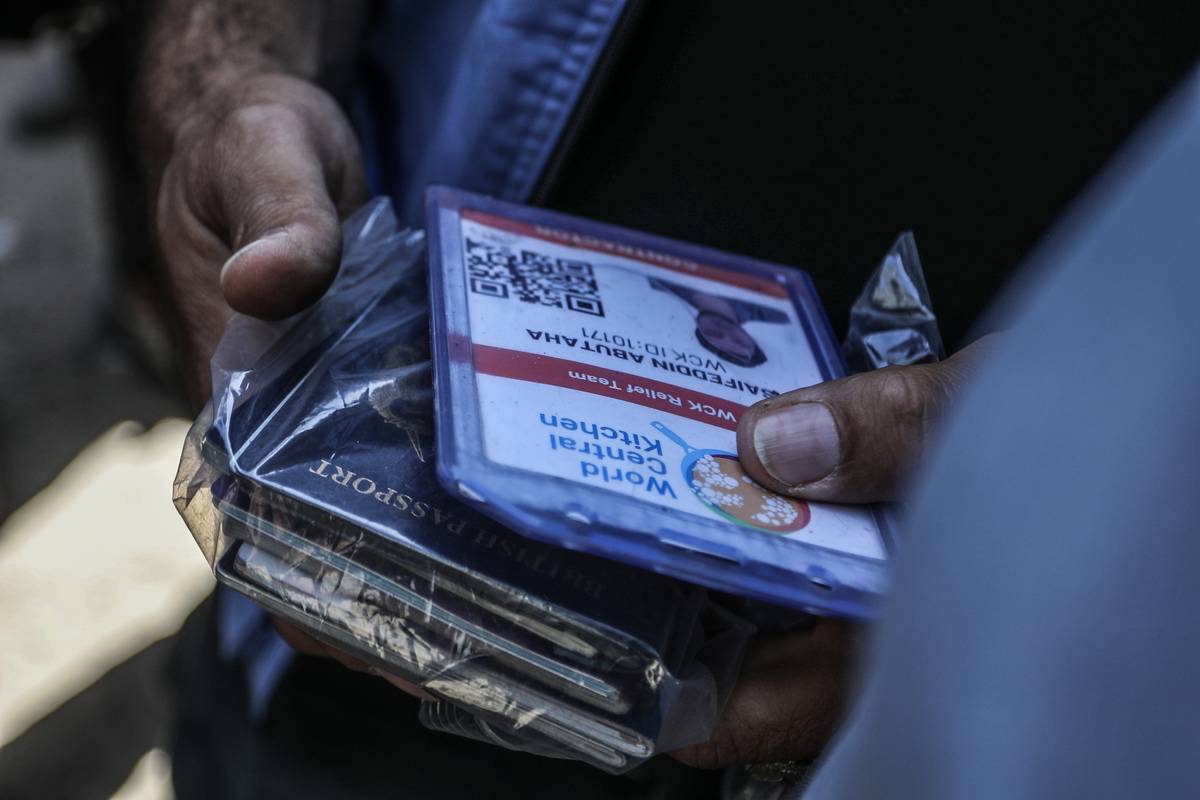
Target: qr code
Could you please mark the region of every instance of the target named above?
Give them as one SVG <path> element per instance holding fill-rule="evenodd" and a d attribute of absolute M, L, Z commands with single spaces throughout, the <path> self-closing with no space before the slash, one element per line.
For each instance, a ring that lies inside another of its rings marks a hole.
<path fill-rule="evenodd" d="M 474 293 L 499 298 L 516 297 L 519 301 L 566 309 L 603 318 L 604 312 L 592 265 L 584 261 L 553 257 L 542 253 L 479 241 L 466 237 L 464 241 L 470 290 Z"/>

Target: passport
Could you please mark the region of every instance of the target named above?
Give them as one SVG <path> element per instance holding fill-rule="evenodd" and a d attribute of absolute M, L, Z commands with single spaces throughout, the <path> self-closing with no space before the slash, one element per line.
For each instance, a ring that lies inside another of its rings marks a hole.
<path fill-rule="evenodd" d="M 449 495 L 436 480 L 427 290 L 423 262 L 419 259 L 339 327 L 307 332 L 307 347 L 284 346 L 267 351 L 249 377 L 255 389 L 224 410 L 203 440 L 202 455 L 215 476 L 211 493 L 229 546 L 217 565 L 217 578 L 334 645 L 424 687 L 440 704 L 422 713 L 428 725 L 506 744 L 525 741 L 531 750 L 582 759 L 614 772 L 626 769 L 680 736 L 679 714 L 710 727 L 715 723 L 719 686 L 730 682 L 747 626 L 713 610 L 702 589 L 668 577 L 519 536 Z"/>

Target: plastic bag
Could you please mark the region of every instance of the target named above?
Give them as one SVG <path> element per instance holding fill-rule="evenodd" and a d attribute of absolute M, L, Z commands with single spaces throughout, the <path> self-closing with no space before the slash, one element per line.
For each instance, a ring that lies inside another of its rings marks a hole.
<path fill-rule="evenodd" d="M 753 626 L 716 607 L 703 590 L 659 575 L 525 539 L 498 526 L 445 494 L 435 477 L 425 257 L 421 233 L 398 229 L 388 200 L 375 200 L 345 223 L 343 267 L 327 295 L 311 311 L 277 324 L 235 317 L 213 358 L 213 399 L 190 431 L 175 487 L 175 502 L 219 580 L 324 641 L 419 687 L 433 699 L 423 702 L 420 719 L 429 727 L 540 754 L 582 760 L 614 773 L 626 770 L 652 755 L 707 739 L 740 666 L 741 655 Z"/>
<path fill-rule="evenodd" d="M 945 355 L 936 317 L 934 313 L 913 234 L 907 231 L 900 235 L 871 277 L 851 309 L 849 331 L 842 350 L 851 372 L 860 372 L 892 365 L 907 365 L 941 360 Z"/>

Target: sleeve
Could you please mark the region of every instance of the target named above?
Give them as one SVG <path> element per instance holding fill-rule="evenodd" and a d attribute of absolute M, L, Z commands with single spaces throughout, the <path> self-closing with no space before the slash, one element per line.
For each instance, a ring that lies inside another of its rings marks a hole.
<path fill-rule="evenodd" d="M 1200 579 L 1200 545 L 1193 497 L 1200 482 L 1200 362 L 1197 358 L 1200 224 L 1200 83 L 1193 81 L 1174 110 L 1143 135 L 1073 220 L 1043 251 L 1030 293 L 1021 293 L 1011 332 L 966 395 L 917 491 L 884 623 L 877 633 L 864 689 L 850 720 L 803 797 L 807 798 L 1023 798 L 1200 796 L 1200 772 L 1193 767 L 1200 734 Z"/>

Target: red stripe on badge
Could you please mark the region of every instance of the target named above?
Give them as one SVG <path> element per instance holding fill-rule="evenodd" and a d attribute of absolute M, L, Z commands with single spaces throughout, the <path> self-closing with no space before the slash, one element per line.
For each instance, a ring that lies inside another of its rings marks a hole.
<path fill-rule="evenodd" d="M 673 415 L 692 419 L 730 430 L 736 430 L 738 420 L 746 407 L 724 399 L 643 377 L 568 360 L 479 344 L 473 347 L 475 368 L 478 373 L 576 390 L 635 404 Z"/>
<path fill-rule="evenodd" d="M 661 252 L 635 245 L 612 241 L 592 235 L 544 225 L 527 223 L 477 210 L 463 208 L 460 213 L 463 218 L 498 229 L 570 247 L 624 257 L 680 273 L 687 274 L 785 299 L 789 296 L 786 287 L 767 278 L 733 271 L 700 263 L 688 258 Z"/>

